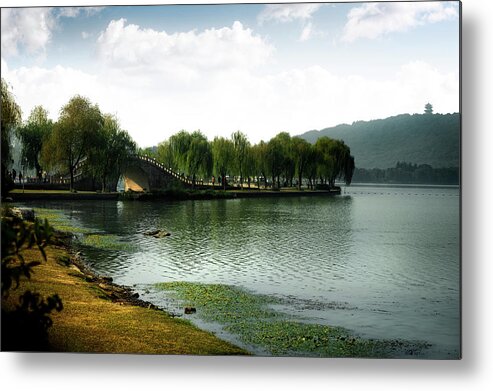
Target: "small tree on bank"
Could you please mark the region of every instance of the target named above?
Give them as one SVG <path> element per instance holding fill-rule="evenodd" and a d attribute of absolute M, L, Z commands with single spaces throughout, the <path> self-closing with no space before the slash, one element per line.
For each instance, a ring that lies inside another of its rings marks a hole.
<path fill-rule="evenodd" d="M 98 141 L 98 134 L 103 126 L 103 117 L 97 105 L 92 104 L 88 99 L 77 95 L 71 99 L 61 110 L 59 120 L 55 125 L 52 133 L 47 142 L 43 145 L 42 154 L 42 160 L 52 167 L 60 167 L 70 173 L 70 191 L 74 190 L 74 175 L 76 168 L 83 158 L 87 156 L 88 152 Z"/>

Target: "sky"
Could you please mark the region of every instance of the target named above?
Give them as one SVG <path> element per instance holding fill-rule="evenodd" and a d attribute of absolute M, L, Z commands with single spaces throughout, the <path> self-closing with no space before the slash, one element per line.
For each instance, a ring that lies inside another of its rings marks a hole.
<path fill-rule="evenodd" d="M 200 130 L 210 139 L 219 136 L 228 137 L 237 130 L 244 132 L 252 142 L 269 139 L 283 130 L 294 135 L 343 123 L 381 118 L 404 113 L 422 113 L 427 102 L 432 103 L 435 113 L 459 112 L 459 10 L 457 1 L 434 2 L 318 3 L 74 7 L 1 8 L 1 75 L 9 84 L 26 120 L 34 106 L 43 105 L 53 120 L 57 119 L 61 108 L 75 95 L 81 95 L 98 104 L 102 112 L 116 115 L 122 127 L 143 147 L 155 145 L 181 130 Z"/>

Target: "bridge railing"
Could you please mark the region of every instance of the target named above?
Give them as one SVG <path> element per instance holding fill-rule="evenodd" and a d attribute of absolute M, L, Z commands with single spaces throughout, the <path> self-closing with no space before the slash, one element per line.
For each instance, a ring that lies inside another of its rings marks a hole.
<path fill-rule="evenodd" d="M 135 155 L 136 158 L 151 164 L 177 179 L 180 181 L 189 185 L 194 184 L 192 179 L 179 174 L 172 170 L 171 168 L 167 167 L 160 162 L 153 158 L 146 155 Z M 196 180 L 194 185 L 204 185 L 204 180 Z"/>

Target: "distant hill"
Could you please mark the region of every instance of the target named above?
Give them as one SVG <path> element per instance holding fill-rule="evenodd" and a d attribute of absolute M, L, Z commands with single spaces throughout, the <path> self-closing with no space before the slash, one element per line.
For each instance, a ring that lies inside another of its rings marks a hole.
<path fill-rule="evenodd" d="M 428 164 L 435 168 L 446 167 L 458 167 L 460 158 L 460 114 L 404 114 L 378 120 L 354 122 L 352 125 L 344 124 L 318 131 L 314 129 L 299 136 L 314 144 L 319 137 L 324 136 L 342 140 L 351 148 L 351 153 L 355 158 L 356 167 L 369 169 L 374 168 L 386 168 L 395 167 L 397 162 L 406 162 L 420 164 Z"/>

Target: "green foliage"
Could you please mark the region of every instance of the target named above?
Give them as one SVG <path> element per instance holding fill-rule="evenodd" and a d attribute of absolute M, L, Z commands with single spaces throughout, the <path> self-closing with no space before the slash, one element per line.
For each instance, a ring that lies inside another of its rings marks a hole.
<path fill-rule="evenodd" d="M 301 189 L 302 179 L 307 171 L 306 169 L 313 154 L 311 153 L 312 145 L 305 140 L 298 137 L 292 137 L 292 155 L 294 166 L 295 172 L 298 176 L 298 189 Z"/>
<path fill-rule="evenodd" d="M 92 146 L 97 145 L 99 138 L 99 134 L 104 124 L 104 119 L 97 105 L 92 104 L 88 99 L 77 95 L 74 97 L 61 109 L 60 116 L 49 139 L 43 144 L 42 153 L 42 159 L 44 163 L 50 167 L 59 167 L 70 173 L 70 189 L 74 190 L 74 175 L 76 167 L 89 152 Z"/>
<path fill-rule="evenodd" d="M 352 335 L 349 331 L 342 328 L 316 324 L 310 324 L 295 320 L 287 315 L 273 309 L 272 306 L 284 303 L 283 299 L 274 297 L 249 293 L 236 287 L 218 284 L 205 284 L 185 282 L 170 282 L 155 285 L 160 289 L 171 292 L 186 306 L 192 306 L 197 308 L 197 314 L 207 321 L 216 322 L 224 326 L 226 330 L 236 335 L 247 344 L 259 346 L 272 354 L 282 356 L 301 355 L 325 357 L 391 357 L 402 352 L 412 350 L 418 353 L 427 346 L 423 343 L 392 340 L 369 340 Z"/>
<path fill-rule="evenodd" d="M 318 131 L 311 131 L 299 136 L 314 144 L 318 138 L 324 136 L 341 140 L 351 148 L 351 154 L 355 159 L 357 167 L 366 169 L 377 168 L 384 169 L 394 167 L 398 161 L 415 162 L 419 164 L 427 164 L 435 168 L 450 167 L 459 167 L 460 161 L 460 113 L 452 114 L 405 114 L 378 120 L 355 122 L 351 125 L 340 125 Z"/>
<path fill-rule="evenodd" d="M 103 116 L 103 126 L 95 135 L 95 143 L 87 149 L 87 153 L 88 157 L 85 169 L 101 181 L 102 191 L 114 191 L 119 177 L 136 151 L 136 145 L 128 133 L 121 129 L 117 119 L 111 115 L 107 114 Z"/>
<path fill-rule="evenodd" d="M 3 77 L 1 80 L 1 159 L 1 192 L 3 197 L 10 189 L 12 185 L 12 181 L 10 176 L 8 173 L 11 161 L 10 140 L 11 130 L 21 123 L 21 110 L 19 105 L 15 101 L 15 99 Z"/>
<path fill-rule="evenodd" d="M 197 175 L 208 176 L 211 174 L 213 165 L 211 147 L 205 136 L 200 131 L 196 131 L 192 133 L 188 150 L 186 154 L 186 171 L 192 178 L 192 184 L 195 185 Z"/>
<path fill-rule="evenodd" d="M 283 170 L 284 159 L 282 142 L 279 138 L 273 137 L 267 144 L 265 156 L 265 162 L 267 175 L 270 175 L 272 179 L 272 186 L 274 187 L 277 179 L 277 188 L 280 188 L 280 176 Z"/>
<path fill-rule="evenodd" d="M 1 229 L 2 236 L 1 283 L 1 290 L 2 300 L 6 299 L 12 291 L 19 288 L 22 278 L 30 278 L 33 272 L 33 268 L 39 265 L 39 261 L 26 260 L 24 253 L 25 249 L 37 248 L 43 260 L 46 261 L 45 247 L 49 244 L 52 236 L 52 229 L 46 219 L 43 224 L 37 220 L 33 223 L 27 222 L 4 210 L 2 218 Z M 48 328 L 53 324 L 49 315 L 53 310 L 60 311 L 64 308 L 61 299 L 55 294 L 45 299 L 37 293 L 28 290 L 19 296 L 19 304 L 9 311 L 2 304 L 2 350 L 47 350 L 48 346 L 47 333 Z"/>
<path fill-rule="evenodd" d="M 40 161 L 40 157 L 43 144 L 49 137 L 53 129 L 53 122 L 48 117 L 47 111 L 41 106 L 36 106 L 32 111 L 26 123 L 17 129 L 17 133 L 22 143 L 22 159 L 26 162 L 28 167 L 36 170 L 38 177 L 41 177 L 42 171 Z"/>
<path fill-rule="evenodd" d="M 166 167 L 176 172 L 180 169 L 170 141 L 166 140 L 158 144 L 156 154 L 156 159 L 160 162 Z"/>
<path fill-rule="evenodd" d="M 45 351 L 49 350 L 49 345 L 47 335 L 48 329 L 52 326 L 53 322 L 49 315 L 54 311 L 60 312 L 63 308 L 62 302 L 57 293 L 44 299 L 40 294 L 32 292 L 28 290 L 20 296 L 19 302 L 14 311 L 4 311 L 2 308 L 2 350 L 11 351 Z"/>
<path fill-rule="evenodd" d="M 18 287 L 21 277 L 31 278 L 32 268 L 40 264 L 38 261 L 26 262 L 23 255 L 23 251 L 27 248 L 37 247 L 41 254 L 44 260 L 46 260 L 45 248 L 50 241 L 52 234 L 52 229 L 47 220 L 41 224 L 38 220 L 33 224 L 25 221 L 13 215 L 7 209 L 3 211 L 1 227 L 2 239 L 1 248 L 2 252 L 1 279 L 1 292 L 2 296 L 8 296 L 9 291 L 15 282 L 14 290 Z"/>
<path fill-rule="evenodd" d="M 235 157 L 234 152 L 234 145 L 232 141 L 221 137 L 215 137 L 212 143 L 213 170 L 213 171 L 223 178 L 227 176 L 231 172 Z M 224 180 L 224 189 L 226 185 Z"/>
<path fill-rule="evenodd" d="M 243 183 L 243 179 L 245 168 L 245 164 L 247 159 L 247 155 L 250 144 L 245 134 L 239 131 L 232 133 L 232 140 L 234 148 L 235 160 L 234 160 L 236 164 L 234 166 L 235 170 L 235 174 L 240 176 L 240 184 L 242 188 Z"/>

